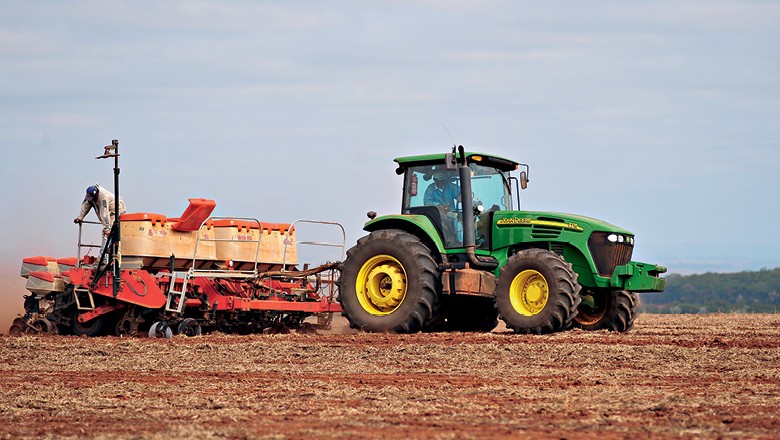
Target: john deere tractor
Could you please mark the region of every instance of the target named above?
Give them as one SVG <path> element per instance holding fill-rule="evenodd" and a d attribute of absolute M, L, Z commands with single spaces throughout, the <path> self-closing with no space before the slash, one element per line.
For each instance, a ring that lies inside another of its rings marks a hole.
<path fill-rule="evenodd" d="M 661 266 L 631 261 L 635 237 L 631 232 L 599 220 L 577 215 L 519 210 L 519 190 L 527 186 L 529 170 L 527 165 L 493 155 L 464 151 L 462 146 L 449 153 L 397 158 L 397 173 L 404 176 L 401 214 L 377 217 L 373 211 L 363 229 L 370 233 L 348 251 L 339 282 L 342 311 L 352 327 L 372 332 L 411 333 L 421 331 L 489 331 L 496 327 L 500 318 L 516 333 L 545 334 L 577 327 L 587 330 L 630 331 L 635 321 L 638 303 L 637 292 L 661 292 L 666 280 L 658 276 L 667 270 Z M 522 167 L 518 179 L 510 174 Z"/>

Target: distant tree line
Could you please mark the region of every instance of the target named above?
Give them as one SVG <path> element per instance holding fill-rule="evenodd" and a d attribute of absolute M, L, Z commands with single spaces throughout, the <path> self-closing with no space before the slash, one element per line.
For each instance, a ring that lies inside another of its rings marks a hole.
<path fill-rule="evenodd" d="M 711 313 L 715 312 L 732 313 L 780 313 L 780 268 L 734 273 L 709 273 L 690 275 L 671 274 L 666 277 L 667 281 L 665 292 L 659 293 L 650 293 L 640 294 L 640 311 L 644 313 Z"/>

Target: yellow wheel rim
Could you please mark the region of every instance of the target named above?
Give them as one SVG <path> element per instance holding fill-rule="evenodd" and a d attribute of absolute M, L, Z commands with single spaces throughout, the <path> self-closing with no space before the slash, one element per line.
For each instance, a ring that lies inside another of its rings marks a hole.
<path fill-rule="evenodd" d="M 356 291 L 359 302 L 365 311 L 373 315 L 388 315 L 397 309 L 401 304 L 406 296 L 407 288 L 406 274 L 402 265 L 398 260 L 391 256 L 382 254 L 372 257 L 363 264 L 358 274 L 356 282 Z"/>
<path fill-rule="evenodd" d="M 515 310 L 520 314 L 526 316 L 534 316 L 542 311 L 548 302 L 549 296 L 549 286 L 544 276 L 536 270 L 524 270 L 515 277 L 512 282 L 510 288 L 510 301 Z"/>

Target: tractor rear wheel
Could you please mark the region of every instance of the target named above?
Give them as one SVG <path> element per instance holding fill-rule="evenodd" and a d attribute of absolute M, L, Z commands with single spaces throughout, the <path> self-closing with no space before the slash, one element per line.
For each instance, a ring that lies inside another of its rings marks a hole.
<path fill-rule="evenodd" d="M 582 302 L 578 308 L 578 313 L 574 321 L 574 326 L 586 330 L 600 330 L 604 329 L 614 332 L 627 332 L 633 327 L 638 311 L 639 300 L 636 293 L 624 290 L 613 290 L 601 289 L 592 291 L 586 291 L 582 293 Z"/>
<path fill-rule="evenodd" d="M 580 299 L 579 295 L 580 287 L 577 281 L 577 276 L 570 264 L 557 254 L 543 249 L 528 249 L 513 255 L 501 269 L 496 289 L 496 308 L 508 327 L 516 333 L 533 334 L 542 334 L 551 333 L 567 329 L 576 315 Z"/>
<path fill-rule="evenodd" d="M 342 266 L 342 271 L 339 281 L 339 301 L 351 327 L 371 332 L 415 333 L 430 323 L 437 305 L 440 286 L 438 266 L 430 250 L 418 237 L 401 230 L 388 229 L 373 232 L 359 240 L 356 245 L 347 252 L 347 257 Z"/>

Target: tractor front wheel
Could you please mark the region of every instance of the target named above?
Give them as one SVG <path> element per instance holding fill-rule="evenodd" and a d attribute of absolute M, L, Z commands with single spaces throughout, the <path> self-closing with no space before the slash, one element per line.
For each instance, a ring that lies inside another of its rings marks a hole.
<path fill-rule="evenodd" d="M 430 250 L 418 237 L 400 230 L 389 229 L 376 231 L 360 239 L 354 247 L 348 251 L 339 281 L 339 301 L 351 327 L 371 332 L 414 333 L 419 331 L 430 322 L 438 301 L 439 281 L 438 266 Z"/>
<path fill-rule="evenodd" d="M 580 299 L 579 295 L 580 287 L 577 281 L 577 276 L 570 264 L 557 254 L 543 249 L 530 249 L 519 252 L 510 258 L 502 268 L 496 289 L 496 306 L 500 316 L 514 333 L 533 334 L 542 334 L 551 333 L 567 329 L 576 315 Z"/>
<path fill-rule="evenodd" d="M 578 308 L 578 313 L 574 321 L 574 326 L 586 330 L 600 330 L 604 329 L 614 332 L 628 332 L 633 326 L 636 318 L 639 301 L 636 293 L 624 290 L 613 290 L 601 289 L 592 291 L 586 291 L 581 294 L 582 302 Z"/>

